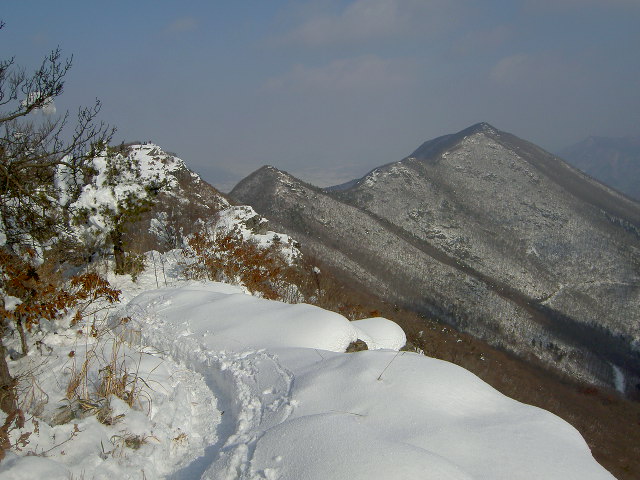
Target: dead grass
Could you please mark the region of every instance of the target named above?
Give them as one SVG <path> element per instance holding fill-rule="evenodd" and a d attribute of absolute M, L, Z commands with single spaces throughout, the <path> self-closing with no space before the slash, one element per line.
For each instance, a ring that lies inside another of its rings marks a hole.
<path fill-rule="evenodd" d="M 151 400 L 147 392 L 151 389 L 148 384 L 139 374 L 139 368 L 143 352 L 131 352 L 127 346 L 127 329 L 110 326 L 99 329 L 93 324 L 84 337 L 86 353 L 80 363 L 73 354 L 69 381 L 66 390 L 66 397 L 72 408 L 77 405 L 84 414 L 93 415 L 102 423 L 110 425 L 118 422 L 119 416 L 113 417 L 109 398 L 114 396 L 122 400 L 130 407 L 143 408 L 143 399 L 150 408 Z M 126 324 L 126 318 L 121 320 Z"/>
<path fill-rule="evenodd" d="M 115 435 L 111 437 L 111 443 L 118 449 L 128 448 L 134 450 L 140 449 L 143 445 L 147 443 L 152 439 L 159 441 L 156 436 L 150 435 L 139 435 L 126 432 L 121 435 Z"/>

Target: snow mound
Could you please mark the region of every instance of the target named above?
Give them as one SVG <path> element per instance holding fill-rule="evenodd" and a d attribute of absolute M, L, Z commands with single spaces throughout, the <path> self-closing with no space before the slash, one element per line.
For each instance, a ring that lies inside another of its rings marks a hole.
<path fill-rule="evenodd" d="M 94 415 L 52 427 L 41 420 L 38 434 L 30 436 L 30 448 L 41 456 L 10 452 L 0 465 L 0 479 L 137 478 L 276 480 L 324 479 L 539 480 L 612 480 L 612 476 L 594 461 L 584 440 L 572 426 L 548 412 L 515 401 L 503 395 L 466 370 L 452 364 L 412 353 L 386 350 L 400 346 L 406 341 L 398 326 L 380 317 L 351 322 L 337 314 L 304 304 L 292 305 L 249 296 L 240 288 L 220 283 L 174 281 L 171 287 L 144 290 L 157 282 L 152 272 L 146 272 L 136 285 L 122 280 L 123 298 L 130 300 L 115 315 L 128 318 L 126 326 L 145 348 L 144 356 L 130 355 L 142 377 L 151 387 L 146 409 L 133 409 L 113 398 L 113 414 L 123 417 L 112 426 L 99 424 Z M 40 383 L 54 398 L 63 398 L 69 359 L 69 340 L 55 334 L 48 374 Z M 358 338 L 366 339 L 372 350 L 349 354 L 343 353 L 348 344 Z M 146 440 L 137 450 L 123 443 L 127 435 L 138 435 Z M 76 357 L 80 357 L 80 342 L 75 341 Z M 80 432 L 66 443 L 75 427 Z"/>
<path fill-rule="evenodd" d="M 296 370 L 291 359 L 284 364 L 292 369 L 295 379 L 292 394 L 296 407 L 284 423 L 266 433 L 257 446 L 253 461 L 255 471 L 273 471 L 279 479 L 324 479 L 330 471 L 330 478 L 352 478 L 505 479 L 612 479 L 610 475 L 593 460 L 583 439 L 574 428 L 549 412 L 519 403 L 501 394 L 466 370 L 449 363 L 408 352 L 365 351 L 350 355 L 337 355 Z"/>
<path fill-rule="evenodd" d="M 423 478 L 460 480 L 475 479 L 612 479 L 611 475 L 594 461 L 584 440 L 572 426 L 550 413 L 509 399 L 469 372 L 449 363 L 407 352 L 368 351 L 351 354 L 340 353 L 350 341 L 364 334 L 372 344 L 382 348 L 395 347 L 404 340 L 390 321 L 377 318 L 352 323 L 340 316 L 308 305 L 289 305 L 247 296 L 222 284 L 204 283 L 144 293 L 131 302 L 128 309 L 149 327 L 149 341 L 162 341 L 175 357 L 218 378 L 217 393 L 226 397 L 234 425 L 222 451 L 210 457 L 202 478 L 283 479 Z"/>
<path fill-rule="evenodd" d="M 207 346 L 213 350 L 240 351 L 252 349 L 291 347 L 301 347 L 340 352 L 344 352 L 349 344 L 358 338 L 358 329 L 343 316 L 308 304 L 288 304 L 266 300 L 244 294 L 241 290 L 225 284 L 210 282 L 192 284 L 178 288 L 159 289 L 141 294 L 130 303 L 129 308 L 131 312 L 144 311 L 149 315 L 161 318 L 170 325 L 183 325 L 184 329 L 180 334 L 207 336 Z"/>
<path fill-rule="evenodd" d="M 403 330 L 396 323 L 381 317 L 375 317 L 351 322 L 359 330 L 358 338 L 364 341 L 367 345 L 369 350 L 385 349 L 398 350 L 402 348 L 406 343 L 406 336 Z"/>

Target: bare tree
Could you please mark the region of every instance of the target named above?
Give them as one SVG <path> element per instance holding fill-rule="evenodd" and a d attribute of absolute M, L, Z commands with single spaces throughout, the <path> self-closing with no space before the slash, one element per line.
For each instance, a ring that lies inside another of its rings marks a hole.
<path fill-rule="evenodd" d="M 0 60 L 0 247 L 9 263 L 13 259 L 29 263 L 34 270 L 43 252 L 68 230 L 68 216 L 63 206 L 62 199 L 79 191 L 87 169 L 97 149 L 103 149 L 115 131 L 96 119 L 101 107 L 97 99 L 93 106 L 80 108 L 74 123 L 69 112 L 59 115 L 55 114 L 55 99 L 64 92 L 64 80 L 72 65 L 72 58 L 63 59 L 59 47 L 44 58 L 39 67 L 30 73 L 16 64 L 15 58 Z M 16 410 L 15 383 L 6 364 L 6 350 L 2 343 L 8 327 L 6 319 L 11 315 L 0 315 L 0 409 L 11 415 Z M 8 278 L 10 269 L 0 266 L 0 313 L 7 313 L 5 301 L 8 285 L 17 279 Z M 26 281 L 37 281 L 35 270 L 30 275 L 27 271 Z M 0 22 L 0 29 L 4 28 L 4 22 Z"/>
<path fill-rule="evenodd" d="M 57 211 L 61 194 L 70 193 L 60 191 L 61 186 L 54 181 L 56 174 L 62 172 L 71 182 L 66 184 L 65 189 L 80 185 L 88 160 L 95 156 L 95 145 L 106 145 L 111 138 L 114 130 L 96 120 L 101 105 L 97 99 L 92 107 L 83 107 L 78 110 L 75 125 L 71 130 L 69 112 L 59 115 L 52 114 L 55 109 L 54 99 L 63 94 L 65 77 L 71 67 L 71 58 L 63 59 L 59 49 L 54 49 L 42 62 L 39 68 L 30 74 L 16 65 L 14 58 L 0 61 L 0 109 L 6 109 L 0 112 L 0 216 L 7 246 L 13 251 L 17 248 L 46 242 L 66 228 L 64 213 Z"/>

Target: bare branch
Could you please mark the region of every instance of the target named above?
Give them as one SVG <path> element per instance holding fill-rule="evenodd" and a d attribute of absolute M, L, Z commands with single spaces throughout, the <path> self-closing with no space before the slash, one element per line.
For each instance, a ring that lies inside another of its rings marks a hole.
<path fill-rule="evenodd" d="M 68 112 L 60 116 L 45 119 L 28 115 L 45 107 L 64 92 L 64 80 L 72 65 L 72 57 L 64 59 L 59 48 L 55 48 L 45 57 L 38 68 L 30 75 L 16 65 L 14 58 L 0 62 L 0 106 L 9 106 L 9 112 L 0 112 L 0 227 L 5 234 L 8 248 L 35 241 L 45 243 L 68 228 L 67 214 L 58 201 L 61 194 L 54 180 L 60 168 L 64 168 L 72 182 L 68 184 L 68 188 L 78 190 L 73 185 L 77 182 L 78 174 L 85 171 L 96 152 L 94 145 L 99 144 L 104 147 L 111 139 L 116 130 L 101 122 L 96 121 L 101 105 L 98 99 L 91 107 L 83 107 L 78 110 L 72 131 L 67 130 L 71 119 Z"/>

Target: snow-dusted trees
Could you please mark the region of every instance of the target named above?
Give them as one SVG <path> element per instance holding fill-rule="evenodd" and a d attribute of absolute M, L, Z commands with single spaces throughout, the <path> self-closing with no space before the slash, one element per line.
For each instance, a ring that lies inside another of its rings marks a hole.
<path fill-rule="evenodd" d="M 69 235 L 68 211 L 63 208 L 65 198 L 77 194 L 89 163 L 95 154 L 94 145 L 108 143 L 113 132 L 109 127 L 96 121 L 100 108 L 98 100 L 93 106 L 79 109 L 76 121 L 72 123 L 70 114 L 56 115 L 54 100 L 63 93 L 64 79 L 71 66 L 71 59 L 63 59 L 60 50 L 56 49 L 46 56 L 38 68 L 31 73 L 18 66 L 14 58 L 0 60 L 0 248 L 1 252 L 0 267 L 0 408 L 10 416 L 16 412 L 15 383 L 5 363 L 6 352 L 2 342 L 12 319 L 25 319 L 15 312 L 30 311 L 43 298 L 35 294 L 42 285 L 35 285 L 41 281 L 39 269 L 45 253 L 51 246 Z M 57 181 L 62 170 L 68 180 L 63 186 Z M 0 30 L 5 24 L 0 22 Z M 54 302 L 53 308 L 60 306 Z"/>
<path fill-rule="evenodd" d="M 125 253 L 124 236 L 128 225 L 134 221 L 153 204 L 154 199 L 160 191 L 168 187 L 170 182 L 161 172 L 147 168 L 143 170 L 139 161 L 126 147 L 111 148 L 107 146 L 89 162 L 90 168 L 81 192 L 69 206 L 79 236 L 91 254 L 108 246 L 112 248 L 115 261 L 115 271 L 120 274 L 125 273 Z"/>
<path fill-rule="evenodd" d="M 62 192 L 55 180 L 56 171 L 64 168 L 71 177 L 78 180 L 82 179 L 87 163 L 93 155 L 91 146 L 96 143 L 105 143 L 111 138 L 112 130 L 102 123 L 95 122 L 101 106 L 98 100 L 93 106 L 79 109 L 74 128 L 69 125 L 71 119 L 68 112 L 62 115 L 56 115 L 54 99 L 63 93 L 64 79 L 71 66 L 71 59 L 62 59 L 60 50 L 56 49 L 45 58 L 39 68 L 30 75 L 17 65 L 14 58 L 0 61 L 0 142 L 0 238 L 7 247 L 16 252 L 27 245 L 37 249 L 64 230 L 67 224 L 64 212 L 58 209 L 60 197 L 68 192 Z M 66 186 L 72 188 L 76 181 Z"/>

